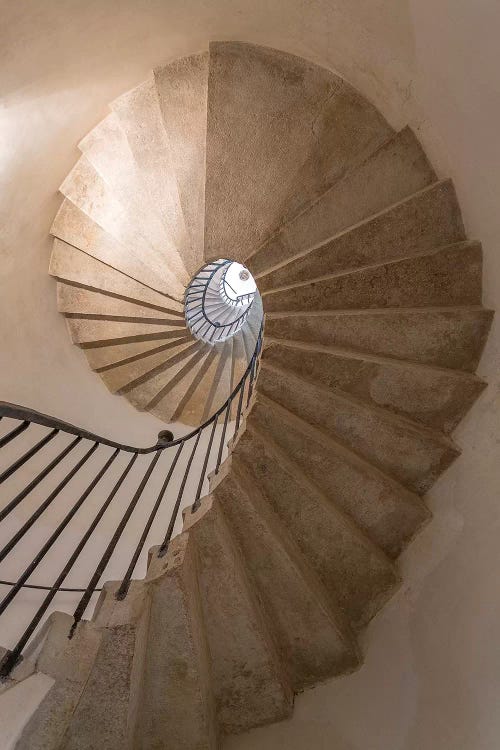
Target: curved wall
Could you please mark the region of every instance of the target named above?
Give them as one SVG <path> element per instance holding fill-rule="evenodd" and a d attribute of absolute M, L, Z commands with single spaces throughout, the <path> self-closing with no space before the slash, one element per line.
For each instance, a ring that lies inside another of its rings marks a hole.
<path fill-rule="evenodd" d="M 115 438 L 148 443 L 160 426 L 155 418 L 138 414 L 122 399 L 112 396 L 88 369 L 81 352 L 72 345 L 56 309 L 54 283 L 47 273 L 50 244 L 47 233 L 59 203 L 57 188 L 77 158 L 76 142 L 106 114 L 106 102 L 141 81 L 153 66 L 201 48 L 207 39 L 242 39 L 283 48 L 336 70 L 376 104 L 395 128 L 409 123 L 417 132 L 440 175 L 454 178 L 469 235 L 484 242 L 484 305 L 500 308 L 500 158 L 500 97 L 498 88 L 500 8 L 493 0 L 274 0 L 160 0 L 111 2 L 74 0 L 3 2 L 1 9 L 0 145 L 0 283 L 2 292 L 0 398 L 26 404 Z M 499 332 L 495 323 L 479 371 L 491 384 L 455 435 L 464 454 L 433 488 L 429 499 L 436 518 L 402 558 L 405 586 L 367 631 L 365 665 L 358 673 L 300 695 L 293 720 L 229 741 L 230 750 L 332 748 L 339 750 L 490 750 L 500 743 L 500 717 L 497 707 L 500 684 L 500 601 L 497 582 L 500 567 Z"/>

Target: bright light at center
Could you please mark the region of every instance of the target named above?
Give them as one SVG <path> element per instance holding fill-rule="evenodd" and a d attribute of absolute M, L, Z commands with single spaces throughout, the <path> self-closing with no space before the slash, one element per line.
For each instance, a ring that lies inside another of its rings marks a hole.
<path fill-rule="evenodd" d="M 226 284 L 226 293 L 232 300 L 243 295 L 254 293 L 257 287 L 252 275 L 245 266 L 237 262 L 233 262 L 228 268 L 225 276 Z M 244 278 L 248 275 L 247 279 Z"/>

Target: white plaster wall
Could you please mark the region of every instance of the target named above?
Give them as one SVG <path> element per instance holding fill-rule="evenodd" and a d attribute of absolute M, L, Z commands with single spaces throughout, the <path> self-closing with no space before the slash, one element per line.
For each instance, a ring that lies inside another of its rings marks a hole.
<path fill-rule="evenodd" d="M 107 101 L 140 81 L 152 66 L 199 49 L 208 38 L 240 38 L 290 50 L 337 70 L 379 107 L 395 128 L 409 122 L 417 131 L 440 174 L 454 177 L 469 235 L 483 240 L 485 304 L 500 309 L 500 78 L 500 5 L 494 0 L 123 0 L 119 3 L 105 0 L 4 0 L 0 4 L 0 183 L 0 279 L 2 296 L 0 398 L 26 404 L 117 438 L 148 442 L 160 427 L 153 418 L 137 415 L 125 401 L 109 395 L 98 377 L 89 372 L 82 354 L 71 344 L 55 307 L 54 282 L 46 276 L 49 248 L 47 232 L 59 202 L 56 189 L 77 158 L 76 143 L 106 112 Z M 300 695 L 293 720 L 229 741 L 230 750 L 327 748 L 337 750 L 492 750 L 500 746 L 500 597 L 497 579 L 500 568 L 499 330 L 496 322 L 479 370 L 491 384 L 455 436 L 464 454 L 432 490 L 429 501 L 436 518 L 402 558 L 405 586 L 369 628 L 365 639 L 366 663 L 358 673 Z"/>

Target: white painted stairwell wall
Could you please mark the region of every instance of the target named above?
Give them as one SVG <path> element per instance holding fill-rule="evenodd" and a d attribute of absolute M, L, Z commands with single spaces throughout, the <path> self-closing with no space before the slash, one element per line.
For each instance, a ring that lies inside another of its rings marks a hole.
<path fill-rule="evenodd" d="M 145 78 L 152 66 L 197 50 L 209 39 L 238 38 L 283 48 L 336 70 L 373 102 L 396 128 L 408 123 L 414 128 L 439 173 L 454 178 L 469 236 L 481 236 L 484 253 L 484 305 L 500 309 L 500 87 L 498 82 L 500 9 L 495 0 L 188 0 L 103 2 L 99 0 L 26 0 L 16 3 L 0 2 L 1 27 L 0 120 L 0 280 L 2 296 L 0 326 L 0 398 L 32 406 L 116 439 L 147 444 L 162 426 L 153 417 L 137 414 L 125 400 L 110 395 L 98 377 L 89 372 L 82 353 L 71 345 L 55 303 L 54 282 L 47 273 L 50 244 L 47 232 L 60 201 L 56 189 L 77 158 L 76 142 L 105 115 L 107 102 Z M 500 745 L 498 698 L 500 691 L 500 596 L 498 592 L 500 513 L 499 325 L 495 322 L 479 372 L 491 384 L 455 435 L 464 454 L 434 487 L 429 498 L 435 519 L 403 556 L 405 586 L 371 626 L 366 637 L 367 662 L 359 672 L 299 696 L 293 720 L 235 739 L 228 745 L 233 750 L 303 749 L 368 750 L 489 750 Z"/>

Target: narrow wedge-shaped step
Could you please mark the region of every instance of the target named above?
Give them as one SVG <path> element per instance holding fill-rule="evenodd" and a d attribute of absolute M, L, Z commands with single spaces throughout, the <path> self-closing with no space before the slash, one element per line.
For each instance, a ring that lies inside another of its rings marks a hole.
<path fill-rule="evenodd" d="M 101 372 L 101 376 L 110 391 L 114 393 L 125 388 L 154 368 L 166 364 L 172 358 L 187 350 L 194 345 L 191 336 L 180 339 L 176 339 L 158 347 L 142 352 L 142 356 L 136 358 Z M 86 350 L 87 356 L 97 350 Z"/>
<path fill-rule="evenodd" d="M 410 418 L 431 428 L 450 433 L 457 425 L 486 386 L 485 382 L 476 376 L 459 371 L 421 365 L 365 354 L 359 354 L 350 350 L 299 342 L 283 342 L 266 337 L 263 361 L 325 388 L 351 394 L 367 403 Z"/>
<path fill-rule="evenodd" d="M 309 207 L 285 225 L 253 255 L 246 260 L 256 278 L 300 253 L 335 236 L 341 231 L 379 212 L 430 185 L 437 178 L 419 143 L 409 128 L 405 128 L 351 169 Z"/>
<path fill-rule="evenodd" d="M 237 42 L 210 43 L 210 63 L 208 91 L 207 162 L 205 224 L 205 256 L 210 257 L 222 253 L 237 260 L 244 260 L 279 226 L 290 210 L 295 211 L 326 189 L 362 151 L 371 151 L 393 132 L 376 111 L 336 75 L 307 61 L 279 51 Z"/>
<path fill-rule="evenodd" d="M 286 408 L 310 424 L 323 429 L 353 451 L 366 459 L 414 492 L 421 494 L 427 491 L 439 476 L 459 454 L 458 448 L 443 435 L 379 408 L 372 406 L 345 394 L 314 383 L 307 379 L 273 365 L 264 359 L 261 367 L 258 385 L 259 392 Z"/>
<path fill-rule="evenodd" d="M 142 680 L 147 646 L 146 639 L 150 606 L 149 593 L 143 582 L 132 582 L 126 600 L 118 601 L 115 597 L 119 583 L 106 583 L 104 600 L 95 618 L 95 624 L 101 631 L 100 644 L 91 670 L 61 744 L 60 750 L 87 750 L 91 748 L 105 748 L 109 750 L 118 750 L 131 745 L 133 734 L 133 707 Z"/>
<path fill-rule="evenodd" d="M 332 500 L 319 490 L 287 454 L 280 449 L 273 439 L 255 429 L 253 416 L 249 417 L 246 430 L 235 447 L 232 460 L 237 462 L 241 460 L 303 554 L 322 582 L 331 597 L 332 609 L 340 607 L 348 621 L 356 631 L 371 619 L 393 593 L 399 581 L 397 573 L 390 561 L 381 551 Z"/>
<path fill-rule="evenodd" d="M 126 136 L 138 170 L 144 183 L 148 195 L 164 225 L 170 244 L 165 251 L 166 259 L 171 258 L 177 265 L 177 255 L 190 274 L 191 270 L 185 260 L 189 250 L 189 238 L 180 201 L 176 176 L 172 163 L 171 149 L 161 115 L 155 83 L 152 77 L 112 102 L 111 106 Z"/>
<path fill-rule="evenodd" d="M 211 347 L 203 364 L 190 384 L 178 401 L 175 409 L 172 415 L 172 421 L 179 421 L 186 424 L 195 425 L 202 423 L 208 401 L 212 392 L 212 388 L 216 386 L 216 380 L 219 375 L 219 367 L 221 359 L 222 350 L 224 345 L 219 345 L 215 347 Z"/>
<path fill-rule="evenodd" d="M 170 287 L 169 278 L 149 267 L 142 259 L 130 252 L 129 248 L 119 242 L 95 222 L 68 199 L 64 199 L 51 227 L 51 234 L 57 238 L 74 247 L 113 269 L 119 269 L 124 274 L 131 278 L 139 281 L 153 290 L 168 294 Z"/>
<path fill-rule="evenodd" d="M 146 319 L 140 322 L 135 322 L 108 320 L 97 320 L 73 317 L 75 318 L 67 318 L 67 324 L 73 342 L 84 348 L 121 341 L 156 340 L 160 338 L 179 338 L 185 335 L 185 328 L 178 325 L 178 320 L 173 321 L 167 318 L 162 322 L 150 322 Z"/>
<path fill-rule="evenodd" d="M 86 158 L 82 156 L 65 180 L 60 189 L 61 193 L 70 200 L 119 242 L 127 247 L 129 252 L 137 256 L 169 284 L 169 293 L 175 296 L 181 296 L 184 289 L 182 281 L 177 278 L 175 269 L 177 261 L 170 270 L 168 254 L 156 251 L 127 215 L 126 211 L 115 197 L 113 192 L 104 181 Z"/>
<path fill-rule="evenodd" d="M 147 635 L 147 647 L 141 688 L 137 699 L 135 733 L 132 747 L 136 750 L 149 750 L 169 747 L 181 750 L 215 750 L 219 747 L 215 708 L 210 673 L 210 658 L 203 620 L 198 582 L 198 565 L 193 541 L 188 534 L 183 534 L 172 540 L 167 557 L 161 558 L 154 556 L 148 570 L 151 606 Z"/>
<path fill-rule="evenodd" d="M 476 369 L 492 322 L 493 312 L 479 307 L 459 307 L 455 308 L 408 308 L 377 310 L 364 310 L 292 313 L 267 313 L 266 318 L 266 334 L 274 338 L 290 341 L 305 341 L 312 344 L 331 345 L 348 348 L 358 352 L 397 358 L 403 360 L 472 372 Z"/>
<path fill-rule="evenodd" d="M 232 391 L 232 369 L 234 338 L 230 338 L 224 342 L 218 356 L 217 369 L 208 394 L 202 416 L 202 422 L 204 422 L 214 413 L 225 404 Z"/>
<path fill-rule="evenodd" d="M 164 308 L 160 310 L 156 307 L 146 306 L 102 293 L 63 283 L 59 283 L 57 287 L 57 299 L 58 311 L 66 315 L 86 316 L 110 320 L 115 319 L 138 321 L 146 318 L 152 322 L 158 322 L 168 319 L 171 325 L 175 324 L 186 331 L 184 318 L 178 313 Z"/>
<path fill-rule="evenodd" d="M 172 62 L 155 70 L 154 77 L 159 104 L 170 148 L 170 164 L 176 176 L 179 197 L 187 230 L 190 238 L 190 246 L 186 248 L 183 256 L 190 273 L 194 274 L 204 261 L 204 224 L 206 137 L 207 124 L 208 52 L 204 52 Z"/>
<path fill-rule="evenodd" d="M 82 623 L 71 641 L 67 637 L 73 621 L 69 615 L 57 612 L 51 615 L 48 625 L 48 632 L 40 654 L 35 662 L 37 670 L 53 678 L 53 685 L 25 726 L 15 746 L 17 750 L 61 750 L 63 739 L 90 674 L 101 643 L 101 632 L 91 623 Z"/>
<path fill-rule="evenodd" d="M 181 336 L 174 339 L 165 338 L 166 334 L 164 334 L 162 339 L 161 335 L 157 340 L 136 341 L 123 343 L 118 343 L 90 348 L 85 348 L 85 354 L 90 365 L 93 370 L 104 373 L 116 367 L 120 367 L 160 352 L 167 352 L 165 359 L 168 357 L 168 351 L 173 347 L 180 345 L 186 341 L 186 336 Z M 189 336 L 189 342 L 194 343 L 191 336 Z"/>
<path fill-rule="evenodd" d="M 469 242 L 449 246 L 433 252 L 330 276 L 323 277 L 284 288 L 263 293 L 265 312 L 312 310 L 348 309 L 360 309 L 411 306 L 444 306 L 475 305 L 481 303 L 482 263 L 482 251 L 479 243 Z"/>
<path fill-rule="evenodd" d="M 422 499 L 329 436 L 325 430 L 314 427 L 287 409 L 259 393 L 252 411 L 252 417 L 261 432 L 275 441 L 293 460 L 298 467 L 336 504 L 346 513 L 350 515 L 358 526 L 391 557 L 397 556 L 403 547 L 428 520 L 430 514 Z"/>
<path fill-rule="evenodd" d="M 123 300 L 149 306 L 157 310 L 173 312 L 178 316 L 182 315 L 183 310 L 182 303 L 156 291 L 116 269 L 111 267 L 64 242 L 56 239 L 54 243 L 49 270 L 50 274 L 59 280 L 74 284 L 93 291 L 105 293 Z"/>
<path fill-rule="evenodd" d="M 355 639 L 342 613 L 332 607 L 331 598 L 271 507 L 243 465 L 233 461 L 226 469 L 227 475 L 217 486 L 214 494 L 223 511 L 241 551 L 246 566 L 267 612 L 268 622 L 272 623 L 276 641 L 283 662 L 287 664 L 294 692 L 338 674 L 347 672 L 359 666 L 359 655 Z"/>
<path fill-rule="evenodd" d="M 259 281 L 260 292 L 311 278 L 318 277 L 364 266 L 417 255 L 441 247 L 463 241 L 465 237 L 460 211 L 453 186 L 449 180 L 435 184 L 357 225 L 350 227 L 343 232 L 318 245 L 312 241 L 300 251 L 300 255 L 291 255 L 281 266 L 262 277 Z"/>
<path fill-rule="evenodd" d="M 219 505 L 208 495 L 196 514 L 187 513 L 184 527 L 195 539 L 200 561 L 199 581 L 205 626 L 212 663 L 212 682 L 216 696 L 218 721 L 223 734 L 236 733 L 286 718 L 292 712 L 293 694 L 259 601 L 246 573 L 244 562 L 234 541 Z"/>
<path fill-rule="evenodd" d="M 138 170 L 126 136 L 120 125 L 116 113 L 111 113 L 84 138 L 79 145 L 81 151 L 111 189 L 130 219 L 141 229 L 141 233 L 158 255 L 163 256 L 167 251 L 169 267 L 183 284 L 188 284 L 189 277 L 185 267 L 159 215 L 150 203 L 150 197 Z"/>

